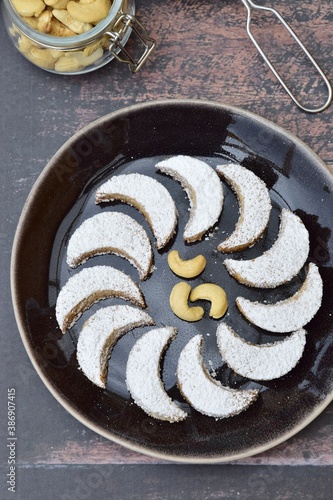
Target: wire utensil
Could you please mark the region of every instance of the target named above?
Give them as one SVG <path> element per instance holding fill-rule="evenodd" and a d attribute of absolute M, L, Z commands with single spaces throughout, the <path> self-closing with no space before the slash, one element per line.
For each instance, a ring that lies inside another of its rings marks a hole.
<path fill-rule="evenodd" d="M 247 33 L 253 43 L 275 76 L 297 106 L 304 111 L 308 113 L 318 113 L 324 111 L 331 103 L 333 94 L 330 82 L 314 58 L 306 48 L 288 23 L 279 13 L 276 9 L 255 4 L 252 0 L 241 0 L 247 10 L 247 23 L 246 25 Z M 292 92 L 263 50 L 255 38 L 251 30 L 252 10 L 259 10 L 269 12 L 276 16 L 281 23 L 288 31 L 293 38 L 309 59 L 323 80 L 328 90 L 328 97 L 326 103 L 317 108 L 309 108 L 302 105 Z"/>

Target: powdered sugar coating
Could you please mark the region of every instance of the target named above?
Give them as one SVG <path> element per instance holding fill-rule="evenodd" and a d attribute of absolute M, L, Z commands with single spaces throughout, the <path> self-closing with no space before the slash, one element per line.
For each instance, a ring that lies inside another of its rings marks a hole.
<path fill-rule="evenodd" d="M 140 279 L 145 280 L 150 271 L 153 257 L 150 241 L 146 232 L 142 226 L 130 216 L 119 212 L 102 212 L 84 221 L 73 234 L 69 241 L 67 248 L 67 262 L 70 267 L 76 267 L 85 262 L 91 257 L 102 254 L 111 253 L 118 255 L 125 258 L 139 270 Z"/>
<path fill-rule="evenodd" d="M 103 388 L 106 386 L 106 381 L 108 369 L 108 361 L 114 346 L 121 336 L 136 327 L 155 324 L 146 312 L 127 305 L 116 305 L 106 307 L 99 310 L 84 324 L 79 336 L 77 347 L 77 357 L 80 367 L 87 378 L 96 385 Z"/>
<path fill-rule="evenodd" d="M 256 175 L 253 172 L 238 164 L 228 164 L 216 166 L 216 172 L 227 181 L 235 192 L 239 203 L 239 218 L 234 231 L 226 240 L 218 245 L 218 250 L 222 252 L 232 252 L 241 250 L 254 244 L 262 235 L 268 225 L 271 209 L 271 202 L 269 193 L 265 183 Z"/>
<path fill-rule="evenodd" d="M 195 158 L 187 156 L 180 155 L 157 163 L 156 168 L 178 180 L 187 193 L 190 204 L 190 218 L 185 228 L 183 237 L 186 242 L 191 242 L 199 240 L 219 219 L 223 206 L 223 189 L 219 178 L 214 169 L 204 162 Z"/>
<path fill-rule="evenodd" d="M 306 331 L 302 329 L 297 330 L 283 340 L 268 344 L 262 344 L 258 345 L 247 342 L 243 339 L 229 326 L 222 322 L 217 328 L 217 343 L 221 355 L 231 369 L 242 376 L 254 380 L 272 380 L 283 376 L 294 368 L 303 354 L 306 341 Z"/>
<path fill-rule="evenodd" d="M 271 248 L 258 257 L 250 260 L 243 260 L 225 259 L 224 264 L 231 275 L 240 282 L 252 287 L 263 288 L 273 288 L 289 281 L 300 271 L 307 259 L 309 252 L 309 236 L 308 232 L 300 218 L 291 211 L 287 209 L 282 209 L 280 217 L 280 224 L 279 233 L 275 242 Z"/>
<path fill-rule="evenodd" d="M 84 269 L 70 278 L 60 291 L 56 303 L 56 317 L 61 330 L 64 332 L 74 324 L 78 319 L 92 304 L 109 297 L 118 297 L 129 300 L 138 305 L 145 308 L 145 303 L 143 297 L 139 288 L 131 278 L 122 272 L 110 266 L 96 266 Z"/>
<path fill-rule="evenodd" d="M 133 206 L 141 212 L 147 220 L 156 239 L 156 247 L 159 249 L 163 248 L 169 241 L 175 232 L 178 216 L 174 201 L 166 188 L 158 181 L 148 176 L 136 173 L 131 173 L 112 177 L 97 189 L 95 197 L 96 204 L 107 201 L 119 200 Z"/>
<path fill-rule="evenodd" d="M 178 386 L 184 397 L 195 409 L 205 415 L 217 418 L 224 418 L 233 416 L 247 409 L 255 400 L 258 396 L 258 390 L 238 390 L 223 386 L 220 382 L 210 377 L 204 365 L 201 352 L 202 336 L 199 334 L 192 338 L 185 346 L 180 355 L 178 363 L 177 372 Z"/>
<path fill-rule="evenodd" d="M 142 408 L 147 414 L 157 419 L 171 422 L 177 422 L 183 420 L 187 417 L 187 413 L 181 410 L 172 400 L 166 392 L 160 376 L 160 363 L 161 357 L 168 344 L 176 336 L 176 329 L 171 327 L 164 327 L 151 330 L 143 335 L 134 345 L 129 355 L 126 370 L 126 381 L 128 389 L 136 404 Z"/>
<path fill-rule="evenodd" d="M 310 263 L 308 267 L 308 273 L 306 279 L 296 294 L 285 300 L 272 304 L 266 304 L 258 302 L 253 302 L 242 297 L 237 297 L 236 302 L 237 306 L 243 315 L 252 323 L 259 327 L 268 331 L 279 333 L 288 333 L 299 329 L 306 325 L 315 315 L 321 306 L 323 291 L 323 282 L 316 264 Z"/>

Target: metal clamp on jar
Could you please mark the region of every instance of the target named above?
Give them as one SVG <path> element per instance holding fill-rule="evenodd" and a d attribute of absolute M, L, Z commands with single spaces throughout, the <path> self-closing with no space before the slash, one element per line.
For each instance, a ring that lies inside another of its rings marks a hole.
<path fill-rule="evenodd" d="M 121 62 L 127 63 L 134 74 L 142 67 L 155 46 L 155 41 L 148 36 L 145 29 L 135 16 L 135 0 L 82 0 L 78 1 L 68 0 L 3 0 L 2 7 L 6 28 L 14 44 L 21 54 L 37 66 L 53 73 L 72 75 L 86 73 L 100 68 L 115 58 Z M 140 44 L 140 54 L 136 59 L 124 47 L 133 32 L 136 36 L 137 40 Z"/>

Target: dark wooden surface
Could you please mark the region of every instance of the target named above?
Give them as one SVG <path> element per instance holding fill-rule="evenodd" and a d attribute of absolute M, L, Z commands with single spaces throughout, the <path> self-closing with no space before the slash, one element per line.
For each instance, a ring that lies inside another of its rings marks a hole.
<path fill-rule="evenodd" d="M 241 107 L 265 117 L 296 135 L 318 154 L 333 172 L 333 149 L 332 134 L 333 106 L 319 115 L 306 114 L 297 109 L 262 62 L 245 31 L 245 9 L 240 0 L 215 1 L 211 0 L 138 0 L 137 14 L 157 41 L 157 48 L 142 71 L 134 76 L 121 64 L 113 63 L 94 73 L 74 77 L 49 74 L 28 63 L 13 47 L 0 20 L 1 73 L 0 94 L 0 186 L 1 190 L 0 209 L 0 307 L 1 329 L 0 400 L 1 498 L 11 498 L 7 488 L 8 459 L 7 436 L 7 388 L 16 388 L 17 446 L 16 497 L 22 499 L 138 499 L 205 499 L 228 498 L 327 499 L 332 497 L 333 447 L 333 404 L 305 429 L 285 443 L 262 454 L 230 464 L 212 465 L 180 465 L 163 462 L 130 451 L 106 440 L 84 427 L 63 409 L 45 387 L 32 367 L 19 336 L 11 306 L 9 270 L 12 240 L 24 202 L 37 177 L 53 154 L 71 135 L 96 118 L 127 105 L 164 98 L 207 99 Z M 288 19 L 333 81 L 332 51 L 333 47 L 332 26 L 333 16 L 331 0 L 295 0 L 266 1 L 265 5 L 275 6 Z M 269 16 L 264 23 L 255 19 L 255 29 L 280 69 L 303 100 L 325 101 L 324 91 L 313 78 L 309 64 L 298 65 L 294 46 Z"/>

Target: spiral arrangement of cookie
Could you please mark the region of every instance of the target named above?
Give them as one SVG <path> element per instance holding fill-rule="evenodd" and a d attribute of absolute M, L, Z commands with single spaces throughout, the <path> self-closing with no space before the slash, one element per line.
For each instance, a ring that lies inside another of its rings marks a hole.
<path fill-rule="evenodd" d="M 284 335 L 283 340 L 267 344 L 251 344 L 242 337 L 242 332 L 235 332 L 224 318 L 228 305 L 227 292 L 213 283 L 203 283 L 192 290 L 188 281 L 180 281 L 170 293 L 170 308 L 183 321 L 199 321 L 204 313 L 204 308 L 191 304 L 199 299 L 211 302 L 209 316 L 219 321 L 216 329 L 217 347 L 225 363 L 239 375 L 257 381 L 270 380 L 281 377 L 290 372 L 300 360 L 306 347 L 307 332 L 304 328 L 320 309 L 324 287 L 316 264 L 307 264 L 309 252 L 309 234 L 301 219 L 288 209 L 282 209 L 280 216 L 280 227 L 274 245 L 262 255 L 253 259 L 225 259 L 224 264 L 230 275 L 239 282 L 253 288 L 272 289 L 289 282 L 306 266 L 307 273 L 305 281 L 294 295 L 285 300 L 270 304 L 251 301 L 243 297 L 236 297 L 237 309 L 250 323 L 266 331 Z M 93 304 L 108 297 L 118 297 L 132 302 L 135 306 L 123 305 L 102 307 L 86 321 L 78 338 L 77 355 L 80 368 L 95 385 L 106 388 L 109 359 L 114 345 L 120 337 L 138 326 L 153 326 L 155 320 L 143 310 L 147 306 L 139 286 L 128 276 L 109 266 L 94 266 L 82 270 L 69 279 L 59 293 L 56 308 L 56 316 L 63 333 Z M 239 204 L 239 218 L 234 230 L 216 249 L 223 253 L 239 252 L 255 244 L 263 236 L 270 218 L 271 202 L 267 186 L 257 175 L 238 164 L 221 165 L 214 168 L 200 160 L 186 156 L 177 156 L 158 163 L 156 169 L 180 182 L 189 199 L 189 219 L 185 227 L 183 236 L 184 242 L 199 243 L 220 218 L 224 205 L 223 182 L 228 183 L 236 194 Z M 113 253 L 126 259 L 137 269 L 140 279 L 148 281 L 153 270 L 153 256 L 150 239 L 144 229 L 133 219 L 112 209 L 84 221 L 71 236 L 68 246 L 67 261 L 70 267 L 79 266 L 95 255 Z M 126 369 L 127 387 L 136 404 L 152 417 L 171 422 L 184 421 L 188 416 L 166 392 L 160 373 L 160 364 L 163 354 L 178 333 L 172 325 L 152 327 L 136 341 L 129 356 Z M 261 396 L 258 389 L 247 390 L 233 389 L 223 385 L 210 375 L 204 363 L 202 353 L 203 336 L 197 335 L 190 339 L 180 353 L 176 373 L 179 390 L 189 405 L 202 414 L 216 419 L 231 417 L 245 410 Z M 97 205 L 116 200 L 133 206 L 144 215 L 156 240 L 156 249 L 161 250 L 171 241 L 176 229 L 178 217 L 177 208 L 169 192 L 160 182 L 146 175 L 131 173 L 112 177 L 97 189 L 95 199 Z M 167 257 L 170 270 L 185 280 L 198 276 L 205 268 L 206 258 L 199 254 L 186 262 L 177 251 L 171 250 Z"/>

